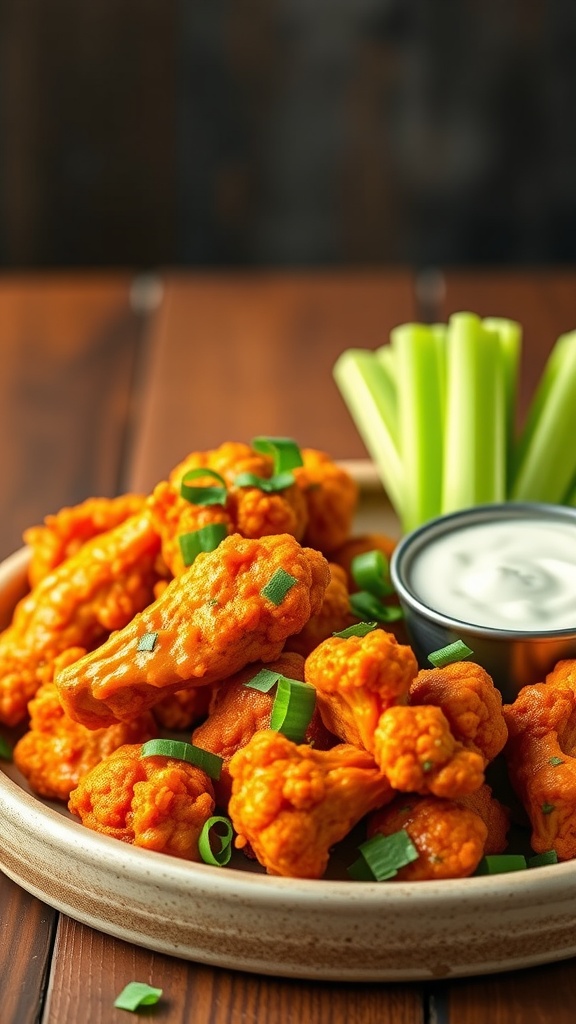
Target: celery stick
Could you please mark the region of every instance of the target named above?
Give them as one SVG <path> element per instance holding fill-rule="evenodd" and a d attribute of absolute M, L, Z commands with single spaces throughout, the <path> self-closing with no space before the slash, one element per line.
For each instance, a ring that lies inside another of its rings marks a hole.
<path fill-rule="evenodd" d="M 398 395 L 399 449 L 404 471 L 403 529 L 409 531 L 440 514 L 442 483 L 442 420 L 440 398 L 440 365 L 438 343 L 433 331 L 424 324 L 404 324 L 391 331 L 391 341 L 396 363 Z"/>
<path fill-rule="evenodd" d="M 503 357 L 497 334 L 484 328 L 479 318 L 472 313 L 456 313 L 450 319 L 446 347 L 446 406 L 442 506 L 443 513 L 478 504 L 505 500 L 505 473 L 506 402 Z"/>
<path fill-rule="evenodd" d="M 512 500 L 539 501 L 555 503 L 563 502 L 576 475 L 576 331 L 561 336 L 556 342 L 547 362 L 531 405 L 525 427 L 518 446 L 517 468 L 511 491 Z"/>
<path fill-rule="evenodd" d="M 382 368 L 387 375 L 390 383 L 390 387 L 393 391 L 394 395 L 394 401 L 396 404 L 396 411 L 397 413 L 396 368 L 396 363 L 394 351 L 390 344 L 385 344 L 376 350 L 375 355 Z"/>
<path fill-rule="evenodd" d="M 398 516 L 402 518 L 404 482 L 404 472 L 397 445 L 398 430 L 396 393 L 391 378 L 382 367 L 374 352 L 358 349 L 349 349 L 342 353 L 336 362 L 333 371 L 336 382 L 361 437 L 379 472 L 383 485 Z"/>
<path fill-rule="evenodd" d="M 518 374 L 522 337 L 522 328 L 518 322 L 509 319 L 492 317 L 483 319 L 482 323 L 485 328 L 494 332 L 498 335 L 503 357 L 506 405 L 506 448 L 507 490 L 510 486 L 513 473 L 513 462 L 515 446 L 515 427 Z"/>

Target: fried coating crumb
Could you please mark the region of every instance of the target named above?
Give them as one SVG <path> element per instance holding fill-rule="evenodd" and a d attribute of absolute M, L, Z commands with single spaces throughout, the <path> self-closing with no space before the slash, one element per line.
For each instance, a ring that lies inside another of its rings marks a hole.
<path fill-rule="evenodd" d="M 374 734 L 382 712 L 393 705 L 406 701 L 410 683 L 418 671 L 417 662 L 411 648 L 398 644 L 394 636 L 380 629 L 376 629 L 362 637 L 352 636 L 348 638 L 331 637 L 319 645 L 307 658 L 305 669 L 306 681 L 317 689 L 320 713 L 327 729 L 347 742 L 371 751 L 374 746 Z"/>
<path fill-rule="evenodd" d="M 233 535 L 224 539 L 215 551 L 200 554 L 188 571 L 171 582 L 159 599 L 92 653 L 59 674 L 56 679 L 66 712 L 92 729 L 111 724 L 117 720 L 126 720 L 154 705 L 163 696 L 187 686 L 212 684 L 239 671 L 244 665 L 257 660 L 270 661 L 278 656 L 288 636 L 298 631 L 320 607 L 329 578 L 328 564 L 320 553 L 303 547 L 289 534 L 252 540 Z M 264 591 L 279 569 L 296 581 L 276 605 Z M 154 651 L 138 651 L 139 639 L 146 633 L 158 633 Z"/>
<path fill-rule="evenodd" d="M 417 705 L 433 705 L 441 708 L 449 723 L 453 736 L 467 748 L 481 753 L 486 764 L 493 760 L 504 747 L 508 733 L 502 710 L 502 697 L 489 675 L 481 666 L 469 661 L 452 662 L 441 668 L 420 671 L 410 686 L 410 703 Z"/>
<path fill-rule="evenodd" d="M 388 781 L 378 770 L 369 754 L 349 745 L 339 745 L 327 751 L 318 751 L 306 745 L 296 745 L 277 732 L 259 731 L 232 757 L 229 767 L 234 784 L 228 812 L 238 834 L 236 845 L 240 848 L 249 843 L 257 858 L 270 874 L 304 878 L 320 878 L 325 873 L 331 847 L 343 838 L 365 814 L 389 801 L 393 794 Z"/>
<path fill-rule="evenodd" d="M 331 637 L 333 633 L 342 631 L 357 621 L 350 611 L 349 595 L 345 572 L 341 567 L 330 562 L 330 581 L 326 590 L 320 610 L 312 616 L 301 631 L 287 640 L 286 649 L 297 652 L 306 658 L 324 640 Z"/>
<path fill-rule="evenodd" d="M 454 739 L 447 720 L 440 708 L 433 706 L 394 706 L 382 713 L 374 737 L 374 756 L 381 769 L 387 776 L 394 789 L 425 795 L 431 793 L 440 797 L 453 798 L 467 795 L 480 787 L 484 781 L 482 756 L 475 751 L 467 750 Z"/>
<path fill-rule="evenodd" d="M 260 477 L 269 478 L 273 472 L 273 460 L 270 456 L 257 453 L 249 445 L 242 442 L 224 442 L 218 448 L 206 451 L 198 451 L 190 453 L 172 470 L 169 476 L 169 482 L 179 491 L 182 479 L 186 473 L 194 469 L 207 468 L 220 474 L 229 486 L 233 484 L 235 477 L 243 473 L 251 473 Z"/>
<path fill-rule="evenodd" d="M 403 829 L 407 832 L 418 852 L 418 859 L 399 869 L 395 879 L 399 881 L 418 881 L 468 877 L 475 871 L 484 854 L 488 831 L 486 825 L 479 814 L 460 803 L 431 796 L 425 797 L 410 796 L 397 798 L 385 808 L 377 811 L 369 817 L 367 826 L 369 838 L 377 834 L 390 835 Z"/>
<path fill-rule="evenodd" d="M 349 473 L 332 461 L 326 453 L 312 449 L 302 449 L 303 466 L 293 470 L 296 481 L 305 496 L 308 514 L 308 521 L 303 542 L 327 554 L 340 547 L 349 536 L 358 498 L 358 486 Z"/>
<path fill-rule="evenodd" d="M 210 687 L 202 686 L 183 689 L 167 695 L 152 707 L 152 714 L 159 725 L 168 730 L 179 731 L 188 730 L 198 723 L 207 715 L 212 694 Z"/>
<path fill-rule="evenodd" d="M 193 532 L 211 524 L 225 524 L 228 533 L 234 532 L 231 516 L 222 505 L 195 505 L 182 498 L 169 482 L 161 482 L 154 489 L 147 502 L 153 524 L 161 539 L 162 557 L 172 576 L 180 576 L 186 569 L 179 540 L 182 535 Z M 199 484 L 212 484 L 212 480 L 207 477 L 205 481 L 199 480 Z"/>
<path fill-rule="evenodd" d="M 507 848 L 507 837 L 510 824 L 510 812 L 493 794 L 491 787 L 485 784 L 476 791 L 458 799 L 457 803 L 475 812 L 483 821 L 487 828 L 488 833 L 484 848 L 484 855 L 502 854 Z"/>
<path fill-rule="evenodd" d="M 209 777 L 198 768 L 186 762 L 163 756 L 141 757 L 141 744 L 129 744 L 121 747 L 94 767 L 71 793 L 68 807 L 87 828 L 136 846 L 194 861 L 200 860 L 198 841 L 201 830 L 214 810 L 213 790 Z"/>

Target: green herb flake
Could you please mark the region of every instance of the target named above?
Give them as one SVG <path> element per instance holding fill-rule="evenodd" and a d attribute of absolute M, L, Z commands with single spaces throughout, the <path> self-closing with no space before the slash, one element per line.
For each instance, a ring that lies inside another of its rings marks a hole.
<path fill-rule="evenodd" d="M 158 637 L 158 632 L 147 632 L 140 637 L 138 641 L 137 648 L 137 652 L 152 652 L 155 648 Z"/>
<path fill-rule="evenodd" d="M 272 710 L 270 722 L 270 729 L 281 733 L 294 743 L 302 743 L 314 712 L 316 701 L 316 689 L 307 683 L 279 676 L 276 695 Z"/>
<path fill-rule="evenodd" d="M 218 781 L 220 777 L 223 763 L 223 759 L 212 752 L 183 741 L 160 738 L 150 740 L 141 745 L 140 757 L 164 756 L 183 761 L 196 766 L 206 773 L 209 777 Z"/>
<path fill-rule="evenodd" d="M 180 487 L 180 493 L 183 498 L 192 504 L 205 506 L 218 504 L 225 505 L 227 498 L 227 491 L 226 482 L 222 476 L 215 471 L 205 468 L 197 468 L 184 474 Z M 218 486 L 191 486 L 189 482 L 199 478 L 210 478 L 217 481 Z"/>
<path fill-rule="evenodd" d="M 299 446 L 292 438 L 267 436 L 259 436 L 252 439 L 251 445 L 254 450 L 260 454 L 272 455 L 274 462 L 274 474 L 278 475 L 299 467 L 303 466 L 303 459 Z"/>
<path fill-rule="evenodd" d="M 278 681 L 282 674 L 277 672 L 264 668 L 248 681 L 244 683 L 245 687 L 268 693 Z"/>
<path fill-rule="evenodd" d="M 339 638 L 347 639 L 351 637 L 363 637 L 377 628 L 377 621 L 370 622 L 364 621 L 354 625 L 353 625 L 341 631 L 335 632 L 332 635 Z"/>
<path fill-rule="evenodd" d="M 548 763 L 552 766 L 558 766 L 565 763 L 563 759 L 559 757 L 555 756 L 554 756 L 550 758 L 549 757 Z"/>
<path fill-rule="evenodd" d="M 422 763 L 421 767 L 423 772 L 426 773 L 430 772 L 434 767 L 434 762 L 430 760 L 426 760 Z"/>
<path fill-rule="evenodd" d="M 178 540 L 184 564 L 187 568 L 193 564 L 199 553 L 214 551 L 228 534 L 228 529 L 226 523 L 211 523 L 194 531 L 178 535 Z"/>
<path fill-rule="evenodd" d="M 8 742 L 4 737 L 0 736 L 0 759 L 8 761 L 12 761 L 13 757 L 13 753 L 12 748 Z"/>
<path fill-rule="evenodd" d="M 544 815 L 548 815 L 555 810 L 555 805 L 547 802 L 544 802 L 541 807 L 541 810 Z"/>
<path fill-rule="evenodd" d="M 291 472 L 287 472 L 276 474 L 269 478 L 265 478 L 259 477 L 255 474 L 249 472 L 238 475 L 234 480 L 234 486 L 239 487 L 251 487 L 256 488 L 266 493 L 276 493 L 291 487 L 295 482 L 295 478 Z"/>
<path fill-rule="evenodd" d="M 476 875 L 482 875 L 506 873 L 526 869 L 527 865 L 526 859 L 523 855 L 517 854 L 504 854 L 500 855 L 486 855 L 480 862 L 475 872 Z"/>
<path fill-rule="evenodd" d="M 232 851 L 233 827 L 229 818 L 222 816 L 213 816 L 206 821 L 201 831 L 198 842 L 199 853 L 204 863 L 214 866 L 222 867 L 227 865 L 231 859 Z"/>
<path fill-rule="evenodd" d="M 269 581 L 262 589 L 261 594 L 269 600 L 276 606 L 280 605 L 289 591 L 298 581 L 290 574 L 280 567 L 278 568 Z"/>
<path fill-rule="evenodd" d="M 398 620 L 403 617 L 402 609 L 396 605 L 386 605 L 381 602 L 379 598 L 367 591 L 360 591 L 350 595 L 350 611 L 357 617 L 365 621 L 370 620 L 375 620 L 381 622 L 390 622 Z"/>
<path fill-rule="evenodd" d="M 440 668 L 455 662 L 461 661 L 473 654 L 473 651 L 461 640 L 459 639 L 454 642 L 442 648 L 432 652 L 428 655 L 428 659 L 435 667 Z"/>
<path fill-rule="evenodd" d="M 155 988 L 145 983 L 135 982 L 129 982 L 114 1001 L 114 1007 L 134 1012 L 143 1006 L 149 1006 L 157 1004 L 162 996 L 163 990 L 159 988 Z"/>
<path fill-rule="evenodd" d="M 388 562 L 381 550 L 370 550 L 353 557 L 351 564 L 351 574 L 359 590 L 368 592 L 379 598 L 387 597 L 394 593 L 394 589 L 390 581 Z"/>
<path fill-rule="evenodd" d="M 532 868 L 542 866 L 558 863 L 558 856 L 556 850 L 552 849 L 535 855 L 527 859 L 528 868 Z"/>
<path fill-rule="evenodd" d="M 396 876 L 401 868 L 418 859 L 419 853 L 406 830 L 402 830 L 386 836 L 379 833 L 357 847 L 361 857 L 348 868 L 348 874 L 356 880 L 385 881 Z M 366 867 L 370 873 L 367 879 L 366 875 Z"/>

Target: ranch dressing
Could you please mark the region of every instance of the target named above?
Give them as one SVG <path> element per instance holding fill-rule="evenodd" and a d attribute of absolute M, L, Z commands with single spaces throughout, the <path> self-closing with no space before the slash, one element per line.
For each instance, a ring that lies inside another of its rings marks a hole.
<path fill-rule="evenodd" d="M 486 521 L 456 528 L 435 538 L 416 553 L 411 561 L 409 573 L 409 586 L 416 597 L 429 607 L 452 618 L 475 625 L 509 630 L 542 632 L 576 628 L 576 525 L 556 520 L 518 518 Z"/>

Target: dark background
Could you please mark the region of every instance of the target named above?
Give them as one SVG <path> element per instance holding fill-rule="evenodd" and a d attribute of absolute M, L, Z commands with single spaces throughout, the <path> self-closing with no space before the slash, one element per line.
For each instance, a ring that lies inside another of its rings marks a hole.
<path fill-rule="evenodd" d="M 0 265 L 7 267 L 208 265 L 285 266 L 404 264 L 535 264 L 576 262 L 576 2 L 570 0 L 179 0 L 0 0 Z"/>

